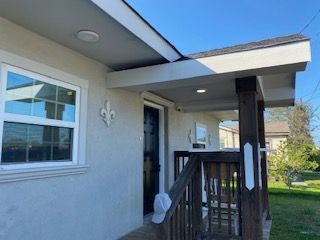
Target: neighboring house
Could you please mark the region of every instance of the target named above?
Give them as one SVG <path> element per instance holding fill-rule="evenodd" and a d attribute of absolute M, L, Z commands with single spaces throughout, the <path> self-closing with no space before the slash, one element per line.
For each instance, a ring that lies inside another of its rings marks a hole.
<path fill-rule="evenodd" d="M 219 128 L 219 129 L 220 149 L 231 148 L 238 148 L 240 147 L 239 138 L 239 133 L 238 128 L 233 128 L 233 126 L 230 126 L 220 125 Z"/>
<path fill-rule="evenodd" d="M 266 138 L 266 146 L 270 153 L 275 153 L 277 150 L 282 141 L 288 140 L 287 139 L 289 135 L 289 127 L 287 122 L 269 122 L 265 124 Z"/>
<path fill-rule="evenodd" d="M 272 153 L 276 152 L 280 143 L 286 140 L 289 135 L 289 127 L 287 122 L 283 121 L 276 121 L 272 122 L 266 122 L 265 124 L 265 128 L 266 146 L 269 152 Z M 220 125 L 219 129 L 220 145 L 220 149 L 227 148 L 239 148 L 239 128 L 237 125 L 231 126 Z"/>
<path fill-rule="evenodd" d="M 294 104 L 295 72 L 304 71 L 310 58 L 309 39 L 301 35 L 293 35 L 185 56 L 178 52 L 175 48 L 123 1 L 117 0 L 54 0 L 27 0 L 0 1 L 0 68 L 1 73 L 0 110 L 0 147 L 1 151 L 0 172 L 0 239 L 11 240 L 33 240 L 37 239 L 54 240 L 97 240 L 116 239 L 143 225 L 144 218 L 153 211 L 152 207 L 155 194 L 170 190 L 174 183 L 174 150 L 191 151 L 195 142 L 205 147 L 205 151 L 219 151 L 219 121 L 231 119 L 234 110 L 240 109 L 240 122 L 257 126 L 256 118 L 247 118 L 263 110 L 262 106 L 286 106 Z M 251 179 L 250 174 L 243 183 L 241 198 L 243 211 L 242 226 L 244 240 L 249 233 L 256 240 L 264 221 L 258 203 L 258 178 Z M 257 135 L 251 129 L 243 128 L 244 141 L 256 152 Z M 244 152 L 241 146 L 241 153 L 234 153 L 233 163 L 245 171 L 239 156 Z M 253 154 L 251 171 L 257 174 L 257 156 Z M 196 172 L 202 167 L 197 165 Z M 199 199 L 199 193 L 194 199 Z"/>

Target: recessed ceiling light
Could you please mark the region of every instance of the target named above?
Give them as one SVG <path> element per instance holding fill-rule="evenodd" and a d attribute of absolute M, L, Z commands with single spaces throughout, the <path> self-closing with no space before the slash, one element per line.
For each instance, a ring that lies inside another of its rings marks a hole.
<path fill-rule="evenodd" d="M 78 31 L 76 35 L 79 40 L 90 43 L 94 43 L 98 41 L 100 37 L 99 36 L 97 33 L 89 30 L 81 30 L 79 31 Z"/>
<path fill-rule="evenodd" d="M 197 89 L 196 92 L 201 94 L 202 93 L 208 92 L 207 91 L 207 89 Z"/>

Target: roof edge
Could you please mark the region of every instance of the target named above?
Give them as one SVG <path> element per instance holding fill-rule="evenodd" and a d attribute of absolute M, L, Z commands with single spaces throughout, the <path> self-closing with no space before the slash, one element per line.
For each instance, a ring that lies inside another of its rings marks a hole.
<path fill-rule="evenodd" d="M 306 41 L 310 41 L 310 38 L 305 36 L 301 34 L 293 34 L 291 35 L 283 36 L 267 39 L 266 39 L 259 41 L 249 42 L 244 44 L 240 44 L 232 46 L 205 51 L 200 52 L 187 55 L 179 60 L 196 59 L 214 56 L 227 54 L 247 51 L 266 48 L 294 43 Z"/>
<path fill-rule="evenodd" d="M 161 38 L 169 45 L 170 45 L 172 49 L 174 49 L 181 57 L 185 56 L 167 39 L 157 30 L 139 13 L 127 2 L 124 0 L 122 0 L 125 5 L 132 11 L 149 27 Z"/>
<path fill-rule="evenodd" d="M 124 0 L 91 0 L 94 4 L 117 21 L 120 24 L 133 34 L 144 42 L 158 53 L 166 59 L 171 62 L 175 61 L 184 56 L 149 23 L 135 10 Z"/>

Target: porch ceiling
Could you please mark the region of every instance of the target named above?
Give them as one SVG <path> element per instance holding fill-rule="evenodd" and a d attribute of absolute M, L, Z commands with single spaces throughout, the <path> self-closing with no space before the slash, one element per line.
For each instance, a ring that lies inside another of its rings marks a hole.
<path fill-rule="evenodd" d="M 233 47 L 225 49 L 220 49 L 187 57 L 183 60 L 170 63 L 116 72 L 112 72 L 107 75 L 107 86 L 110 88 L 123 88 L 135 91 L 149 91 L 162 97 L 172 101 L 185 112 L 208 111 L 217 111 L 234 110 L 238 109 L 238 99 L 235 89 L 235 79 L 250 76 L 257 76 L 266 107 L 288 106 L 294 104 L 295 94 L 295 78 L 296 72 L 305 70 L 308 61 L 310 61 L 310 48 L 308 39 L 300 35 L 292 35 L 292 36 L 277 38 Z M 196 89 L 204 88 L 208 92 L 201 94 L 196 93 Z"/>

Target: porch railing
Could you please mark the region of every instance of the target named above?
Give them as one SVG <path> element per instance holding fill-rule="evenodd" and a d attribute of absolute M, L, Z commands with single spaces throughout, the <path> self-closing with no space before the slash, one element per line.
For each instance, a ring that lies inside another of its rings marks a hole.
<path fill-rule="evenodd" d="M 183 169 L 177 177 L 177 178 L 169 193 L 172 203 L 170 208 L 167 212 L 164 220 L 161 225 L 162 229 L 162 238 L 167 240 L 188 240 L 195 239 L 200 232 L 202 216 L 201 213 L 201 163 L 195 159 L 190 158 L 188 162 L 186 162 Z"/>
<path fill-rule="evenodd" d="M 205 233 L 208 235 L 219 236 L 241 236 L 241 202 L 240 171 L 239 152 L 217 152 L 215 153 L 203 154 L 199 156 L 203 163 L 205 185 L 206 205 L 208 212 L 206 219 Z"/>
<path fill-rule="evenodd" d="M 239 152 L 181 152 L 175 152 L 175 182 L 169 194 L 172 200 L 172 205 L 167 214 L 164 222 L 162 225 L 164 239 L 195 239 L 201 236 L 214 237 L 219 238 L 232 237 L 236 238 L 241 235 L 241 206 L 240 175 Z"/>

